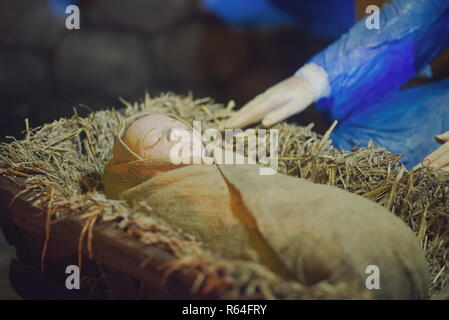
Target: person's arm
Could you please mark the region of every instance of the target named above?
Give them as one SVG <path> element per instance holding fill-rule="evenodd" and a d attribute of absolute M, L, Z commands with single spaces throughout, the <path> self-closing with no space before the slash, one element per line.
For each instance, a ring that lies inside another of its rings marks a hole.
<path fill-rule="evenodd" d="M 243 107 L 241 111 L 225 123 L 224 127 L 236 127 L 255 123 L 266 118 L 280 121 L 295 113 L 301 112 L 313 101 L 317 102 L 319 111 L 327 113 L 332 120 L 343 120 L 358 109 L 363 109 L 381 100 L 390 93 L 397 91 L 431 61 L 449 42 L 449 0 L 395 0 L 384 6 L 380 13 L 380 30 L 366 28 L 365 19 L 359 22 L 337 41 L 314 57 L 292 77 L 303 78 L 302 84 L 296 85 L 297 81 L 288 80 L 273 87 Z M 314 101 L 302 97 L 309 97 L 310 88 L 314 88 Z M 256 116 L 252 116 L 262 103 L 264 108 Z M 282 115 L 282 117 L 272 117 L 273 113 Z M 263 121 L 266 125 L 271 125 L 272 121 Z M 283 101 L 277 97 L 289 97 Z M 304 72 L 312 69 L 316 72 Z M 238 119 L 243 117 L 244 121 Z"/>
<path fill-rule="evenodd" d="M 313 58 L 308 62 L 317 64 L 327 71 L 329 78 L 331 90 L 331 94 L 320 101 L 318 105 L 319 110 L 328 113 L 331 119 L 343 120 L 350 114 L 358 109 L 363 109 L 381 100 L 391 92 L 396 92 L 434 59 L 437 54 L 449 43 L 449 0 L 394 0 L 383 7 L 380 13 L 380 30 L 366 28 L 365 19 L 361 21 L 339 40 Z"/>

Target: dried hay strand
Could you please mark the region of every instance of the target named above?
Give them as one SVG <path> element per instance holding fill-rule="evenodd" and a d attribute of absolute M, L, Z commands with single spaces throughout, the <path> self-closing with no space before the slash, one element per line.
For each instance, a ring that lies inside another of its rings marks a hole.
<path fill-rule="evenodd" d="M 113 109 L 94 112 L 83 118 L 77 114 L 68 119 L 63 119 L 32 129 L 26 124 L 25 137 L 20 140 L 10 137 L 11 141 L 0 145 L 0 174 L 11 179 L 18 176 L 26 178 L 21 194 L 34 190 L 32 203 L 42 209 L 47 216 L 47 242 L 50 226 L 68 217 L 77 217 L 85 226 L 80 237 L 80 249 L 86 243 L 91 254 L 92 227 L 102 221 L 120 221 L 119 228 L 149 245 L 155 245 L 173 254 L 177 259 L 173 265 L 165 266 L 167 278 L 173 271 L 183 268 L 199 274 L 191 292 L 216 292 L 221 298 L 314 299 L 364 298 L 364 294 L 348 287 L 343 283 L 322 283 L 311 288 L 297 282 L 283 280 L 265 268 L 250 262 L 225 260 L 205 251 L 195 239 L 182 230 L 174 230 L 156 214 L 149 216 L 137 210 L 131 210 L 124 202 L 107 199 L 102 192 L 101 179 L 104 166 L 111 156 L 111 149 L 120 125 L 125 118 L 143 112 L 173 114 L 190 124 L 193 120 L 200 120 L 204 129 L 218 127 L 221 121 L 233 114 L 233 101 L 224 106 L 209 99 L 195 99 L 190 95 L 183 97 L 165 93 L 153 99 L 147 94 L 142 101 L 132 103 L 122 100 L 126 108 L 123 113 Z M 349 152 L 335 149 L 327 135 L 321 136 L 313 132 L 313 124 L 303 127 L 283 123 L 276 126 L 279 131 L 279 172 L 306 179 L 316 183 L 336 186 L 381 204 L 398 216 L 411 227 L 418 237 L 430 266 L 431 280 L 430 296 L 436 296 L 449 282 L 449 205 L 447 201 L 449 175 L 445 172 L 424 168 L 408 172 L 400 161 L 401 156 L 391 154 L 387 150 L 372 145 Z M 45 256 L 45 245 L 42 251 L 43 261 Z"/>

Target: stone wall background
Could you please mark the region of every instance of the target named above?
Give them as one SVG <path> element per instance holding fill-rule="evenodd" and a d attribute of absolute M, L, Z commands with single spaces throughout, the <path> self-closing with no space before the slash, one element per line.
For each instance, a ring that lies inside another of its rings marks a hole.
<path fill-rule="evenodd" d="M 163 91 L 171 91 L 181 95 L 192 91 L 196 97 L 209 96 L 223 103 L 233 98 L 240 105 L 270 86 L 290 75 L 310 57 L 324 47 L 324 43 L 294 29 L 254 30 L 235 30 L 202 10 L 198 0 L 86 0 L 81 2 L 81 30 L 69 30 L 65 28 L 65 15 L 58 15 L 49 8 L 46 0 L 0 0 L 0 136 L 17 135 L 24 129 L 24 118 L 29 117 L 32 127 L 73 113 L 74 106 L 82 114 L 90 110 L 114 106 L 119 107 L 118 96 L 131 100 L 141 98 L 146 90 L 153 95 Z M 318 131 L 325 128 L 312 108 L 298 118 L 301 123 L 318 122 Z"/>

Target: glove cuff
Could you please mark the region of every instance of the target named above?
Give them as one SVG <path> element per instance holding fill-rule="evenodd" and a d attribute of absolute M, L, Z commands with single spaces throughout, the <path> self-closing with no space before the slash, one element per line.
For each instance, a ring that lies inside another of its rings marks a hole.
<path fill-rule="evenodd" d="M 307 80 L 313 89 L 315 93 L 315 101 L 319 100 L 330 95 L 331 90 L 328 75 L 326 71 L 322 67 L 315 63 L 309 63 L 300 68 L 294 75 Z"/>

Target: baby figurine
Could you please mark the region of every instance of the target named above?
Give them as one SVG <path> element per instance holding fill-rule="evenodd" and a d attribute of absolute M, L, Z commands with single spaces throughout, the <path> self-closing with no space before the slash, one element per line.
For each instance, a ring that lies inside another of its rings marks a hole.
<path fill-rule="evenodd" d="M 129 125 L 125 132 L 121 132 L 125 136 L 118 138 L 123 140 L 114 145 L 113 152 L 115 163 L 123 163 L 136 160 L 147 159 L 169 159 L 171 150 L 179 143 L 184 143 L 176 138 L 176 131 L 191 131 L 188 126 L 180 121 L 165 115 L 145 115 Z M 192 148 L 192 142 L 181 146 L 183 148 Z"/>
<path fill-rule="evenodd" d="M 173 227 L 178 228 L 198 239 L 205 249 L 222 258 L 248 260 L 261 265 L 287 281 L 296 281 L 307 286 L 313 286 L 324 282 L 330 284 L 343 282 L 377 298 L 386 299 L 417 299 L 426 297 L 429 283 L 427 265 L 417 239 L 404 222 L 380 205 L 362 197 L 332 186 L 315 184 L 306 180 L 277 173 L 273 175 L 259 175 L 260 165 L 254 164 L 173 164 L 170 160 L 170 154 L 177 141 L 172 141 L 173 130 L 190 130 L 186 124 L 165 115 L 148 115 L 143 117 L 127 119 L 113 147 L 113 158 L 106 166 L 103 180 L 107 197 L 125 200 L 135 210 L 148 210 L 147 215 L 157 214 Z M 379 290 L 369 290 L 366 284 L 369 270 L 378 270 L 380 278 Z"/>

